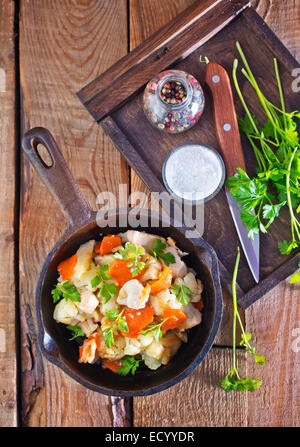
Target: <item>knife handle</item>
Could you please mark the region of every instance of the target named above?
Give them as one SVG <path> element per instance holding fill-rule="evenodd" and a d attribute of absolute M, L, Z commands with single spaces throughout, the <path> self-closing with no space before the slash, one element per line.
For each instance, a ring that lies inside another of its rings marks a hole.
<path fill-rule="evenodd" d="M 241 141 L 235 108 L 231 86 L 230 79 L 226 70 L 220 65 L 212 62 L 208 62 L 206 70 L 205 81 L 210 90 L 213 101 L 214 116 L 215 126 L 220 147 L 227 169 L 227 175 L 234 175 L 238 167 L 246 171 L 245 161 Z"/>

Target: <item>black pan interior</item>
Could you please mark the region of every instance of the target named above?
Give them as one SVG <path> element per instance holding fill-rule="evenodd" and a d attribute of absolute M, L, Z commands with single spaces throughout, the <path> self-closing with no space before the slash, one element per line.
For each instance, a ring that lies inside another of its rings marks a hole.
<path fill-rule="evenodd" d="M 179 230 L 173 227 L 145 228 L 135 228 L 138 230 L 160 235 L 166 237 L 171 236 L 176 242 L 180 249 L 189 253 L 185 258 L 187 265 L 194 269 L 204 285 L 203 298 L 204 302 L 203 319 L 201 324 L 189 331 L 189 342 L 183 345 L 167 366 L 163 366 L 156 371 L 152 371 L 145 367 L 140 368 L 134 376 L 119 376 L 101 367 L 101 364 L 78 364 L 78 341 L 69 341 L 70 333 L 63 324 L 57 324 L 53 318 L 54 306 L 51 295 L 51 290 L 57 282 L 57 266 L 61 261 L 75 253 L 81 244 L 91 239 L 100 240 L 102 234 L 114 234 L 125 231 L 131 227 L 101 228 L 93 221 L 71 234 L 62 244 L 58 244 L 53 254 L 45 263 L 37 290 L 36 300 L 39 326 L 39 338 L 42 350 L 47 357 L 83 384 L 104 393 L 126 395 L 137 392 L 141 394 L 150 394 L 160 388 L 165 388 L 174 384 L 184 375 L 189 373 L 204 357 L 210 349 L 210 339 L 214 339 L 217 332 L 222 311 L 221 299 L 216 292 L 214 279 L 211 269 L 211 254 L 206 247 L 198 247 Z M 51 338 L 56 344 L 51 343 Z"/>

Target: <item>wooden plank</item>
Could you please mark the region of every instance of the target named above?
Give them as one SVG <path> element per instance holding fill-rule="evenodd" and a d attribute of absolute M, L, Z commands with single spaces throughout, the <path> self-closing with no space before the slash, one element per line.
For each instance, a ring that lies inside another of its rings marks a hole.
<path fill-rule="evenodd" d="M 300 290 L 298 285 L 291 286 L 287 280 L 277 286 L 263 298 L 246 311 L 247 330 L 253 333 L 257 352 L 264 354 L 267 358 L 267 363 L 263 368 L 252 362 L 248 362 L 248 373 L 254 376 L 263 378 L 264 382 L 261 389 L 254 393 L 249 395 L 248 404 L 248 426 L 300 426 L 300 391 L 299 387 L 300 367 L 300 345 L 299 341 L 300 329 L 300 306 L 299 302 Z M 267 22 L 270 27 L 288 48 L 296 59 L 300 60 L 299 36 L 300 30 L 300 5 L 298 1 L 280 0 L 261 0 L 253 3 L 257 10 Z"/>
<path fill-rule="evenodd" d="M 149 38 L 159 27 L 163 27 L 165 23 L 173 19 L 185 9 L 194 4 L 192 0 L 182 0 L 175 3 L 169 0 L 162 3 L 156 0 L 152 0 L 145 2 L 141 2 L 138 0 L 131 0 L 130 5 L 130 50 L 132 51 L 136 46 L 141 44 L 144 40 Z M 229 346 L 232 344 L 232 333 L 231 329 L 232 321 L 232 299 L 229 293 L 223 287 L 223 300 L 224 306 L 222 323 L 216 341 L 216 345 Z M 131 193 L 137 192 L 141 192 L 145 194 L 147 198 L 144 203 L 139 203 L 138 206 L 143 207 L 148 207 L 148 203 L 150 191 L 146 188 L 144 183 L 134 170 L 131 170 Z M 160 192 L 159 185 L 154 186 L 153 190 Z M 152 182 L 154 182 L 156 177 L 152 176 Z"/>
<path fill-rule="evenodd" d="M 118 193 L 118 184 L 128 185 L 128 167 L 107 137 L 80 103 L 74 93 L 127 53 L 127 0 L 120 0 L 117 7 L 113 7 L 110 0 L 83 2 L 43 0 L 39 2 L 22 1 L 20 15 L 20 59 L 23 131 L 38 125 L 47 127 L 55 137 L 83 194 L 93 208 L 97 210 L 96 197 L 102 190 Z M 62 233 L 65 222 L 53 199 L 27 161 L 23 159 L 20 260 L 21 307 L 22 325 L 22 382 L 23 400 L 22 423 L 29 426 L 109 426 L 115 423 L 111 398 L 86 390 L 50 363 L 42 360 L 36 345 L 34 291 L 39 272 L 46 255 Z"/>
<path fill-rule="evenodd" d="M 213 348 L 204 362 L 197 368 L 195 372 L 182 382 L 168 390 L 152 396 L 134 398 L 134 426 L 204 426 L 244 424 L 246 411 L 246 396 L 228 396 L 219 386 L 219 380 L 229 369 L 231 354 L 230 350 Z M 137 0 L 130 0 L 130 50 L 152 34 L 159 27 L 164 25 L 164 21 L 169 21 L 191 4 L 193 0 L 182 0 L 175 3 L 170 0 L 165 0 L 163 3 L 157 0 L 149 0 L 141 2 Z M 224 346 L 232 346 L 232 318 L 233 312 L 232 299 L 229 293 L 223 290 L 223 301 L 224 305 L 222 322 L 215 343 Z M 147 200 L 149 197 L 149 191 L 135 171 L 131 169 L 131 193 L 140 191 L 146 194 Z M 244 356 L 240 356 L 241 367 L 246 369 Z M 224 411 L 224 405 L 229 405 L 232 411 Z M 214 372 L 219 368 L 218 375 Z M 147 205 L 142 203 L 138 206 Z"/>
<path fill-rule="evenodd" d="M 134 399 L 134 425 L 146 427 L 172 427 L 227 426 L 247 426 L 247 393 L 226 393 L 220 386 L 220 381 L 231 368 L 231 350 L 226 348 L 213 348 L 199 367 L 188 377 L 178 384 L 156 395 Z M 237 359 L 240 374 L 244 376 L 246 372 L 245 355 L 244 351 L 238 350 Z"/>
<path fill-rule="evenodd" d="M 15 193 L 15 153 L 16 149 L 15 112 L 16 101 L 15 94 L 15 38 L 14 33 L 15 3 L 8 0 L 3 0 L 0 5 L 0 108 L 1 112 L 0 127 L 1 140 L 0 145 L 0 174 L 1 178 L 0 211 L 1 218 L 0 223 L 0 251 L 2 258 L 0 273 L 0 368 L 1 372 L 0 379 L 0 427 L 17 426 L 17 392 L 16 353 L 15 322 L 16 317 L 15 308 L 15 296 L 14 253 L 14 219 L 15 209 L 14 205 Z"/>
<path fill-rule="evenodd" d="M 101 77 L 93 81 L 91 85 L 77 94 L 81 100 L 95 119 L 99 121 L 117 108 L 131 97 L 150 79 L 156 74 L 172 64 L 186 57 L 203 44 L 233 19 L 241 11 L 249 4 L 249 0 L 205 0 L 196 3 L 158 33 L 159 37 L 155 36 L 141 47 L 140 56 L 137 60 L 134 53 L 126 58 L 126 62 L 122 61 L 116 66 L 109 70 L 104 76 L 104 81 Z M 118 74 L 122 69 L 125 64 L 127 70 L 120 75 Z"/>
<path fill-rule="evenodd" d="M 300 389 L 299 384 L 300 372 L 300 306 L 299 302 L 300 290 L 299 285 L 291 286 L 286 280 L 246 311 L 247 330 L 253 334 L 256 351 L 266 356 L 267 364 L 263 366 L 258 365 L 254 362 L 249 361 L 247 365 L 247 371 L 250 376 L 262 378 L 264 382 L 259 390 L 248 397 L 248 426 L 291 426 L 300 427 Z"/>

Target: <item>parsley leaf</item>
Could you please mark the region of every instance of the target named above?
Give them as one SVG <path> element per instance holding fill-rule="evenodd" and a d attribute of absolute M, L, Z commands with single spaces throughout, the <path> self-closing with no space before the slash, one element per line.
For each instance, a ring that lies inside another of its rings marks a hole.
<path fill-rule="evenodd" d="M 63 297 L 66 301 L 69 300 L 75 302 L 79 302 L 81 301 L 80 294 L 76 288 L 76 287 L 67 281 L 58 284 L 52 289 L 51 293 L 53 298 L 53 302 L 56 303 L 60 300 L 59 299 Z"/>
<path fill-rule="evenodd" d="M 142 360 L 138 360 L 133 356 L 125 356 L 122 360 L 122 365 L 118 370 L 118 374 L 123 375 L 125 376 L 131 372 L 132 375 L 134 375 L 136 371 L 136 370 L 139 366 L 139 364 L 141 361 Z"/>
<path fill-rule="evenodd" d="M 67 329 L 73 332 L 73 336 L 69 339 L 70 341 L 76 338 L 81 336 L 85 336 L 85 335 L 82 329 L 78 326 L 75 326 L 70 325 L 66 326 Z"/>
<path fill-rule="evenodd" d="M 120 259 L 129 260 L 127 264 L 128 268 L 129 266 L 131 271 L 132 277 L 138 276 L 142 271 L 145 267 L 145 263 L 139 260 L 139 256 L 143 255 L 145 250 L 141 247 L 137 247 L 135 244 L 127 242 L 129 243 L 126 243 L 125 248 L 124 247 L 120 247 L 119 252 L 118 252 L 113 255 L 116 259 Z"/>
<path fill-rule="evenodd" d="M 248 353 L 254 355 L 255 361 L 259 364 L 263 365 L 266 361 L 265 357 L 255 353 L 255 348 L 251 346 L 249 342 L 251 339 L 251 333 L 245 331 L 237 307 L 236 285 L 236 281 L 240 257 L 240 251 L 238 246 L 238 250 L 232 280 L 232 292 L 234 313 L 233 316 L 233 353 L 232 368 L 221 381 L 221 386 L 226 392 L 230 392 L 236 390 L 240 392 L 249 391 L 254 391 L 260 387 L 263 381 L 259 379 L 254 379 L 249 377 L 244 379 L 241 378 L 238 371 L 236 361 L 236 320 L 238 320 L 242 333 L 242 338 L 240 345 L 245 347 Z"/>
<path fill-rule="evenodd" d="M 106 310 L 105 315 L 106 313 L 106 316 L 109 321 L 113 321 L 113 324 L 107 328 L 102 331 L 102 332 L 104 336 L 104 341 L 107 347 L 110 348 L 114 343 L 114 337 L 113 333 L 115 328 L 116 328 L 121 331 L 128 333 L 129 329 L 127 324 L 126 319 L 123 315 L 123 314 L 125 310 L 124 308 L 120 313 L 116 308 L 112 310 Z"/>
<path fill-rule="evenodd" d="M 167 317 L 161 322 L 157 324 L 151 324 L 144 330 L 139 332 L 139 334 L 144 335 L 146 335 L 152 332 L 155 339 L 157 342 L 162 336 L 162 325 L 163 325 L 165 321 L 166 321 L 171 317 Z"/>
<path fill-rule="evenodd" d="M 147 247 L 153 254 L 156 260 L 158 258 L 162 259 L 165 265 L 168 266 L 171 264 L 175 263 L 175 258 L 173 254 L 168 252 L 164 253 L 165 247 L 166 249 L 166 244 L 164 244 L 159 238 L 155 240 L 155 242 L 153 248 Z"/>
<path fill-rule="evenodd" d="M 176 285 L 178 284 L 173 284 L 171 287 L 171 292 L 175 294 L 178 301 L 184 306 L 186 306 L 190 301 L 190 295 L 192 295 L 192 291 L 185 285 L 184 284 Z"/>
<path fill-rule="evenodd" d="M 105 304 L 110 300 L 113 295 L 117 294 L 118 290 L 115 284 L 111 283 L 107 283 L 105 282 L 112 279 L 112 277 L 108 274 L 106 273 L 110 266 L 106 265 L 101 265 L 99 269 L 96 268 L 95 264 L 93 264 L 96 274 L 92 279 L 91 282 L 91 286 L 93 289 L 99 286 L 100 286 L 100 289 L 98 293 L 98 297 L 103 296 L 105 299 Z"/>

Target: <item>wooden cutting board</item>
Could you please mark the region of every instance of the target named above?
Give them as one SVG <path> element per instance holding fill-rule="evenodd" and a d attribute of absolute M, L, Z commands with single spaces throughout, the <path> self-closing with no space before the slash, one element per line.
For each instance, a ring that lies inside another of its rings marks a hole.
<path fill-rule="evenodd" d="M 273 57 L 278 59 L 286 103 L 288 111 L 297 109 L 299 101 L 298 96 L 292 89 L 293 76 L 292 72 L 299 64 L 257 14 L 249 5 L 247 0 L 205 0 L 195 3 L 100 76 L 79 91 L 78 96 L 88 110 L 110 136 L 130 165 L 139 175 L 151 191 L 160 192 L 165 191 L 162 178 L 162 165 L 169 152 L 176 146 L 188 141 L 201 142 L 218 149 L 218 143 L 214 125 L 212 106 L 209 94 L 204 85 L 206 64 L 199 61 L 205 57 L 220 64 L 231 74 L 234 57 L 238 56 L 235 44 L 238 40 L 258 81 L 268 98 L 279 105 L 278 91 L 273 66 Z M 171 135 L 155 129 L 147 120 L 142 109 L 142 97 L 145 84 L 158 73 L 167 68 L 179 69 L 193 74 L 200 82 L 204 88 L 206 100 L 205 110 L 199 122 L 191 129 L 181 134 Z M 275 220 L 267 234 L 262 234 L 260 238 L 260 282 L 255 284 L 245 258 L 242 254 L 238 279 L 238 293 L 240 306 L 246 308 L 272 288 L 296 270 L 300 257 L 300 252 L 286 256 L 280 255 L 277 246 L 279 240 L 290 239 L 290 227 L 288 210 L 282 210 L 279 218 Z M 217 196 L 205 205 L 205 227 L 203 238 L 214 247 L 220 261 L 221 281 L 230 291 L 232 274 L 238 242 L 238 238 L 227 203 L 224 189 Z M 240 76 L 239 80 L 243 93 L 253 112 L 262 122 L 265 118 L 245 78 Z M 242 139 L 247 168 L 247 172 L 251 175 L 255 172 L 256 162 L 249 144 L 246 139 Z M 234 91 L 236 108 L 239 116 L 244 115 L 239 99 Z"/>

